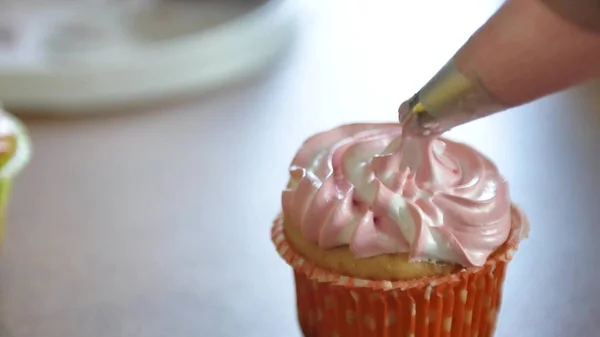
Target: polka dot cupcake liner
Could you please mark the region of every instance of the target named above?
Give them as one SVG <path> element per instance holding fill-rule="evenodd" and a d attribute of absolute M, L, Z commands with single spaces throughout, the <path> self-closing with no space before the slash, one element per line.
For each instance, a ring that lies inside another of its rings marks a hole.
<path fill-rule="evenodd" d="M 506 243 L 495 252 L 483 267 L 467 268 L 451 275 L 403 281 L 379 281 L 359 279 L 334 273 L 316 266 L 296 252 L 286 240 L 283 230 L 283 217 L 276 218 L 272 230 L 272 239 L 283 259 L 294 268 L 299 323 L 305 337 L 422 337 L 493 337 L 502 295 L 502 288 L 508 263 L 512 258 L 520 241 L 528 232 L 527 222 L 518 208 L 513 207 L 514 226 Z"/>

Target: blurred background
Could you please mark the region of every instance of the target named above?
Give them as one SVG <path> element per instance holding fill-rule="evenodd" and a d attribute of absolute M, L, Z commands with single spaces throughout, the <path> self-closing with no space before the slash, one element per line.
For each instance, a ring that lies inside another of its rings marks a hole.
<path fill-rule="evenodd" d="M 296 323 L 292 273 L 271 246 L 270 223 L 280 210 L 280 193 L 288 178 L 287 166 L 302 141 L 317 131 L 355 121 L 396 121 L 396 107 L 425 83 L 502 3 L 498 0 L 345 1 L 331 0 L 96 1 L 4 0 L 0 2 L 0 101 L 28 125 L 34 144 L 34 158 L 15 184 L 0 261 L 0 337 L 159 336 L 301 336 Z M 533 236 L 524 243 L 509 272 L 497 336 L 593 336 L 599 331 L 600 295 L 595 289 L 599 275 L 592 267 L 600 262 L 598 245 L 600 212 L 599 146 L 600 106 L 599 84 L 591 83 L 450 131 L 450 136 L 475 146 L 493 159 L 510 182 L 513 199 L 529 214 Z"/>
<path fill-rule="evenodd" d="M 1 76 L 0 93 L 6 105 L 22 109 L 51 111 L 62 114 L 81 114 L 83 110 L 103 110 L 160 99 L 165 99 L 182 92 L 206 90 L 234 80 L 268 65 L 290 40 L 294 10 L 287 1 L 242 0 L 238 1 L 107 1 L 83 0 L 79 1 L 9 1 L 4 4 L 0 18 Z"/>

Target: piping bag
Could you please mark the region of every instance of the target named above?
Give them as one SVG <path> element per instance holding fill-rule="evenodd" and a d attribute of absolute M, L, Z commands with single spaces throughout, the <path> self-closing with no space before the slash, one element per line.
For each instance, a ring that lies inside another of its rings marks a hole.
<path fill-rule="evenodd" d="M 444 132 L 454 127 L 525 103 L 600 76 L 600 0 L 508 0 L 458 51 L 434 77 L 412 97 L 400 105 L 398 112 L 406 136 L 425 136 Z"/>

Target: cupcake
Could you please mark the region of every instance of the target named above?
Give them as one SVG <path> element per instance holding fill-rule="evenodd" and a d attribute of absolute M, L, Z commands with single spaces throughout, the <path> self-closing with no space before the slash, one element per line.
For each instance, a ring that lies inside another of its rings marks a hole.
<path fill-rule="evenodd" d="M 30 142 L 24 127 L 17 119 L 4 111 L 0 108 L 0 240 L 2 239 L 4 231 L 4 222 L 7 202 L 10 191 L 11 184 L 14 177 L 25 165 L 28 162 L 30 154 Z"/>
<path fill-rule="evenodd" d="M 486 337 L 494 334 L 507 265 L 529 229 L 525 217 L 511 201 L 507 184 L 492 161 L 469 146 L 440 137 L 404 138 L 399 124 L 351 124 L 315 135 L 302 145 L 290 166 L 291 180 L 282 195 L 282 214 L 273 222 L 272 239 L 279 254 L 294 269 L 299 323 L 305 337 L 363 337 L 400 336 L 405 337 L 437 336 Z"/>

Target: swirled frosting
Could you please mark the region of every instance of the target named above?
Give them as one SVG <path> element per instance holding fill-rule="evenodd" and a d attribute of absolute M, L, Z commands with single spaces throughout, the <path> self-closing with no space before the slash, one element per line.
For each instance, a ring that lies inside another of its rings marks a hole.
<path fill-rule="evenodd" d="M 492 252 L 506 241 L 511 227 L 510 201 L 507 183 L 490 160 L 469 146 L 439 137 L 403 138 L 400 124 L 351 124 L 315 135 L 305 142 L 293 160 L 290 169 L 291 179 L 287 189 L 281 194 L 285 219 L 298 227 L 305 238 L 325 249 L 347 245 L 358 259 L 389 253 L 408 253 L 411 261 L 441 261 L 455 263 L 465 266 L 482 266 Z"/>

